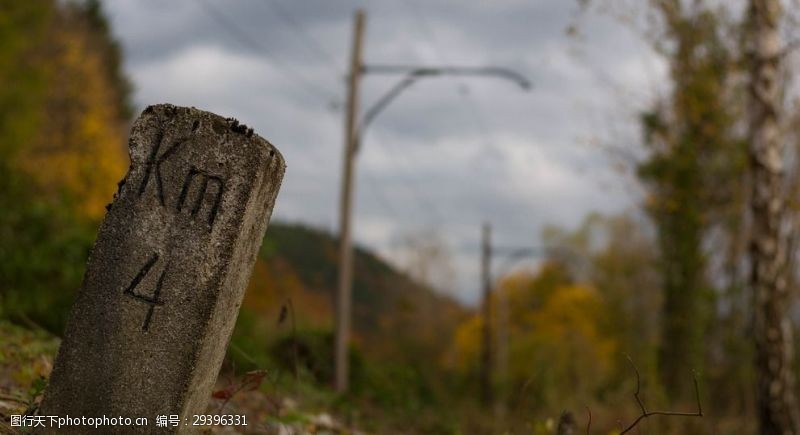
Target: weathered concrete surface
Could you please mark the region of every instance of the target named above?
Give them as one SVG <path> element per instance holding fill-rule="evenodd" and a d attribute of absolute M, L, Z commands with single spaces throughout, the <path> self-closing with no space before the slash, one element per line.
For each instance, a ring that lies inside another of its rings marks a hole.
<path fill-rule="evenodd" d="M 156 415 L 180 415 L 182 423 L 191 423 L 192 414 L 203 414 L 219 370 L 286 166 L 282 157 L 273 146 L 236 121 L 192 108 L 158 105 L 147 108 L 133 125 L 129 144 L 131 165 L 103 222 L 87 266 L 82 287 L 73 308 L 39 415 L 148 418 L 148 427 L 103 427 L 101 433 L 157 433 L 193 431 L 190 426 L 156 430 Z M 61 432 L 84 433 L 91 430 L 85 427 L 74 427 Z"/>

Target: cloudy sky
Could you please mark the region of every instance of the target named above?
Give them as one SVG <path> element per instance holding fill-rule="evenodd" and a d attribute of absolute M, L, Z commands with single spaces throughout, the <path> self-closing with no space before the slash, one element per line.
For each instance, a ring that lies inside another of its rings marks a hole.
<path fill-rule="evenodd" d="M 636 206 L 637 190 L 619 173 L 606 146 L 635 147 L 637 133 L 634 115 L 659 92 L 666 71 L 662 63 L 635 34 L 608 14 L 594 9 L 581 15 L 574 0 L 175 0 L 106 0 L 107 13 L 126 54 L 126 69 L 136 88 L 135 101 L 139 107 L 164 102 L 196 107 L 237 118 L 278 147 L 286 157 L 288 168 L 273 219 L 306 223 L 336 233 L 343 134 L 344 82 L 354 10 L 364 8 L 366 15 L 365 64 L 499 66 L 514 69 L 529 78 L 534 87 L 527 93 L 511 82 L 495 78 L 428 78 L 413 85 L 369 126 L 357 159 L 355 240 L 403 268 L 408 261 L 405 239 L 433 234 L 449 251 L 456 279 L 433 277 L 463 302 L 474 303 L 478 294 L 479 241 L 481 222 L 491 222 L 497 246 L 539 246 L 542 226 L 552 224 L 574 229 L 588 212 L 616 213 Z M 400 78 L 368 75 L 363 81 L 362 108 L 367 108 Z M 577 22 L 579 37 L 567 35 L 566 29 Z"/>

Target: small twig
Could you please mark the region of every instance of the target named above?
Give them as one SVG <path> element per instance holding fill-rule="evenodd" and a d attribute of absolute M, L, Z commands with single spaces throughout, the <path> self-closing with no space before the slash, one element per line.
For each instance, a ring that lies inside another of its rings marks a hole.
<path fill-rule="evenodd" d="M 48 330 L 38 323 L 33 320 L 23 312 L 19 312 L 14 314 L 30 329 L 36 331 L 42 332 L 48 335 L 51 335 L 56 337 L 61 338 L 60 334 L 55 333 Z"/>
<path fill-rule="evenodd" d="M 246 373 L 239 381 L 238 385 L 231 384 L 223 390 L 221 390 L 223 397 L 223 401 L 218 411 L 220 415 L 230 401 L 240 392 L 246 390 L 254 390 L 259 388 L 264 377 L 267 377 L 268 372 L 265 370 L 255 370 Z"/>
<path fill-rule="evenodd" d="M 619 435 L 623 435 L 629 432 L 639 424 L 643 420 L 652 416 L 673 416 L 696 417 L 702 417 L 703 415 L 699 391 L 699 386 L 697 378 L 697 373 L 693 370 L 693 381 L 697 408 L 696 412 L 659 411 L 648 411 L 644 402 L 641 397 L 641 376 L 639 370 L 627 353 L 626 358 L 629 362 L 634 370 L 636 377 L 636 389 L 634 393 L 634 397 L 641 412 L 641 414 L 629 425 L 625 428 L 621 420 L 617 420 L 620 430 Z M 590 431 L 592 420 L 592 415 L 589 407 L 585 405 L 588 415 L 588 421 L 586 427 L 586 434 L 590 435 Z"/>
<path fill-rule="evenodd" d="M 586 428 L 586 434 L 589 435 L 590 435 L 590 432 L 592 420 L 592 415 L 591 410 L 588 405 L 585 405 L 586 410 L 588 415 L 588 420 Z"/>
<path fill-rule="evenodd" d="M 699 388 L 696 373 L 693 372 L 693 380 L 697 405 L 697 412 L 661 411 L 648 411 L 640 396 L 641 388 L 641 377 L 638 369 L 630 357 L 626 355 L 626 357 L 635 371 L 637 383 L 636 389 L 634 396 L 641 411 L 641 415 L 635 419 L 632 423 L 620 432 L 620 435 L 627 433 L 639 424 L 643 420 L 652 416 L 658 415 L 663 416 L 703 417 L 703 413 L 700 399 Z"/>
<path fill-rule="evenodd" d="M 512 414 L 517 414 L 528 404 L 529 398 L 527 394 L 526 395 L 528 389 L 533 382 L 536 374 L 529 376 L 522 386 L 516 394 L 516 399 L 513 401 L 514 405 L 511 410 L 510 410 Z M 515 424 L 513 420 L 510 421 L 508 433 L 514 433 L 514 428 Z"/>
<path fill-rule="evenodd" d="M 230 348 L 234 350 L 246 359 L 247 361 L 256 366 L 260 365 L 258 361 L 246 352 L 240 347 L 233 342 L 229 343 Z"/>
<path fill-rule="evenodd" d="M 295 313 L 291 297 L 289 297 L 285 303 L 281 307 L 278 322 L 278 326 L 282 325 L 285 321 L 287 317 L 290 317 L 291 323 L 291 344 L 293 356 L 293 369 L 295 381 L 297 381 L 299 377 L 298 352 Z"/>
<path fill-rule="evenodd" d="M 646 415 L 647 413 L 646 407 L 640 397 L 641 387 L 641 378 L 639 370 L 633 362 L 629 355 L 626 355 L 626 358 L 634 369 L 636 377 L 636 391 L 634 392 L 634 396 L 638 405 L 641 410 L 642 414 Z"/>
<path fill-rule="evenodd" d="M 0 420 L 0 433 L 5 433 L 13 435 L 16 435 L 20 433 L 19 431 L 5 423 L 4 421 Z"/>
<path fill-rule="evenodd" d="M 296 328 L 295 311 L 293 305 L 291 297 L 287 299 L 290 311 L 292 331 L 292 342 L 294 374 L 295 380 L 296 382 L 299 378 L 299 373 L 298 350 L 297 335 Z"/>
<path fill-rule="evenodd" d="M 7 400 L 27 405 L 30 404 L 28 400 L 22 398 L 16 397 L 10 395 L 0 394 L 0 400 Z"/>

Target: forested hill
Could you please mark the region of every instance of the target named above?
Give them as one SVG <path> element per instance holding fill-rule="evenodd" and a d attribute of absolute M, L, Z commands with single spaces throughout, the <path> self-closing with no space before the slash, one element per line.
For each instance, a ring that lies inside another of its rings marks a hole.
<path fill-rule="evenodd" d="M 392 357 L 409 353 L 409 348 L 426 353 L 440 354 L 450 344 L 454 330 L 467 314 L 467 310 L 454 300 L 436 293 L 431 289 L 416 283 L 369 251 L 356 247 L 354 259 L 353 317 L 354 339 L 358 346 L 371 353 Z M 333 326 L 333 304 L 337 282 L 337 240 L 329 234 L 303 225 L 272 222 L 269 227 L 245 298 L 240 329 L 249 328 L 253 322 L 262 324 L 263 330 L 274 329 L 282 306 L 291 299 L 298 328 L 331 331 Z"/>

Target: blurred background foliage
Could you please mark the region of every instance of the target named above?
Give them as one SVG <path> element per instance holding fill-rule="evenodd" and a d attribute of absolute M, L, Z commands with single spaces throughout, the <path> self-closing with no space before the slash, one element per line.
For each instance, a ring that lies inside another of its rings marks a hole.
<path fill-rule="evenodd" d="M 4 2 L 0 15 L 0 81 L 14 84 L 0 88 L 0 184 L 0 275 L 4 278 L 0 294 L 0 308 L 6 316 L 25 322 L 33 322 L 52 332 L 61 332 L 74 292 L 81 280 L 84 264 L 99 221 L 127 165 L 124 140 L 132 109 L 129 101 L 130 85 L 121 73 L 121 54 L 96 1 L 83 3 L 31 2 Z"/>

